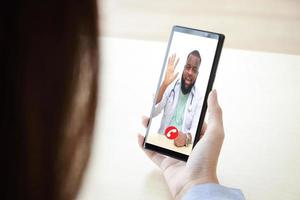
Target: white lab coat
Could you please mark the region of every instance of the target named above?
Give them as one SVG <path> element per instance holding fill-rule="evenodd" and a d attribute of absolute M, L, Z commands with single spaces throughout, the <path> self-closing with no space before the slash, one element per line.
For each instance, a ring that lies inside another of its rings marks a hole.
<path fill-rule="evenodd" d="M 153 112 L 151 117 L 155 117 L 160 114 L 163 109 L 164 112 L 161 121 L 160 127 L 157 133 L 164 134 L 164 130 L 169 126 L 173 115 L 175 111 L 178 100 L 179 94 L 181 87 L 181 80 L 179 79 L 174 83 L 169 85 L 165 91 L 163 95 L 162 100 L 157 104 L 156 104 Z M 198 88 L 194 85 L 189 95 L 185 109 L 183 123 L 181 132 L 185 133 L 190 133 L 194 136 L 197 129 L 203 102 L 203 98 L 200 94 Z"/>

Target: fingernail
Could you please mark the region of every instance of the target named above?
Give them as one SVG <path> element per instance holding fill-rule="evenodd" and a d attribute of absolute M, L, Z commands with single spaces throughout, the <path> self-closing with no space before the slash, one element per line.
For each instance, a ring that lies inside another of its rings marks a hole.
<path fill-rule="evenodd" d="M 215 99 L 217 94 L 216 93 L 216 89 L 213 89 L 210 93 L 210 98 L 211 98 Z"/>
<path fill-rule="evenodd" d="M 209 99 L 210 103 L 214 105 L 218 103 L 217 97 L 217 93 L 216 89 L 214 89 L 210 92 Z"/>

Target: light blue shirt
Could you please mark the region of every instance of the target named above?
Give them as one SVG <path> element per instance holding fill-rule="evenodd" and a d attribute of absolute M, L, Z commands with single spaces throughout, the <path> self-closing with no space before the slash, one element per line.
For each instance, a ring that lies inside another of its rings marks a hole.
<path fill-rule="evenodd" d="M 174 83 L 169 85 L 165 91 L 163 95 L 162 100 L 156 105 L 152 114 L 152 117 L 156 117 L 158 115 L 163 111 L 163 115 L 161 121 L 160 127 L 157 133 L 163 134 L 165 129 L 169 126 L 175 111 L 178 100 L 180 89 L 181 91 L 181 80 L 179 79 Z M 182 133 L 190 133 L 194 135 L 197 129 L 201 111 L 202 103 L 203 105 L 203 98 L 198 89 L 194 84 L 194 86 L 189 94 L 186 104 L 184 112 L 184 116 L 182 126 Z"/>
<path fill-rule="evenodd" d="M 184 116 L 184 112 L 185 110 L 186 104 L 189 94 L 185 94 L 185 96 L 180 89 L 179 93 L 179 97 L 174 114 L 173 115 L 171 121 L 169 125 L 175 126 L 178 130 L 182 132 L 182 128 Z"/>
<path fill-rule="evenodd" d="M 183 200 L 232 200 L 245 200 L 245 198 L 242 192 L 238 189 L 231 188 L 227 187 L 217 184 L 211 183 L 207 183 L 209 184 L 202 184 L 194 186 L 189 190 L 188 191 L 183 198 Z"/>

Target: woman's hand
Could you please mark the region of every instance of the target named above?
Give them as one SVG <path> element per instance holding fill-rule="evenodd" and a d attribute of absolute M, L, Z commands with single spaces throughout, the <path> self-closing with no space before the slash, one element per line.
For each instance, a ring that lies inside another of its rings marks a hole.
<path fill-rule="evenodd" d="M 200 135 L 204 134 L 201 139 L 194 148 L 187 162 L 180 161 L 155 152 L 143 149 L 147 156 L 160 167 L 163 172 L 166 181 L 172 195 L 176 199 L 181 199 L 188 189 L 194 185 L 208 183 L 218 183 L 216 172 L 218 159 L 224 137 L 224 133 L 222 117 L 222 111 L 218 103 L 216 90 L 213 90 L 210 94 L 208 100 L 208 120 L 207 127 L 204 122 Z M 138 141 L 141 148 L 145 137 L 138 134 Z M 143 121 L 145 126 L 148 120 L 146 117 Z"/>

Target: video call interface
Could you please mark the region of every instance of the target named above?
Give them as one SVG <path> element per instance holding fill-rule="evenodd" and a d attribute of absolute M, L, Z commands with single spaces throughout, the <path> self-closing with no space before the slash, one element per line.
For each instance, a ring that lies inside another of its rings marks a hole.
<path fill-rule="evenodd" d="M 145 142 L 157 146 L 180 153 L 188 155 L 191 153 L 193 144 L 197 129 L 211 70 L 218 42 L 217 35 L 204 32 L 194 31 L 184 32 L 186 31 L 174 31 L 166 56 L 156 93 L 150 117 L 150 121 Z"/>

